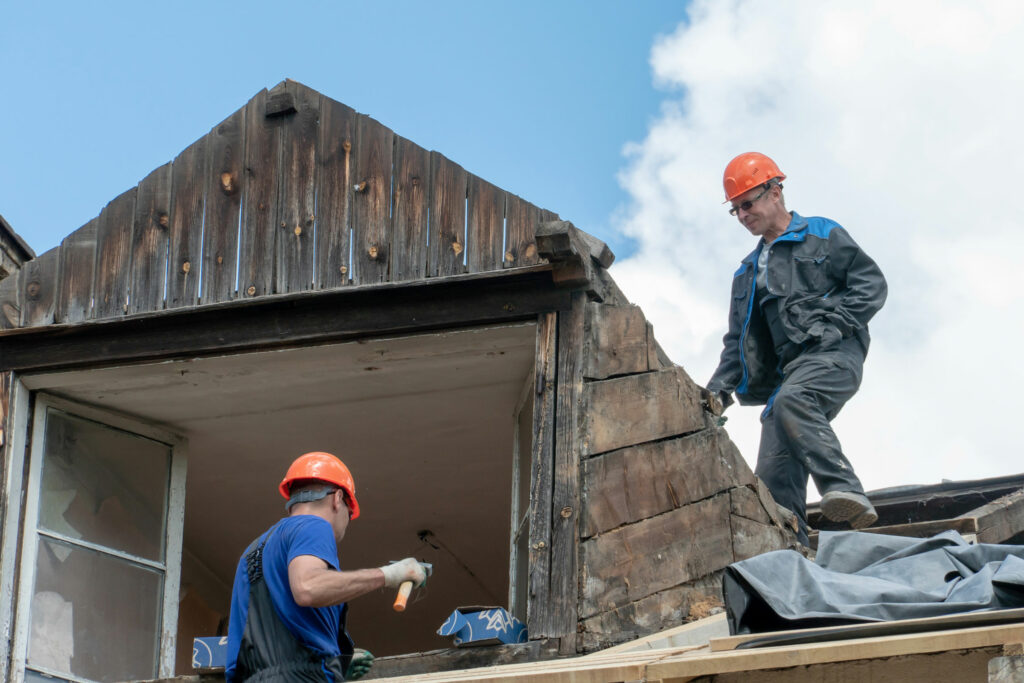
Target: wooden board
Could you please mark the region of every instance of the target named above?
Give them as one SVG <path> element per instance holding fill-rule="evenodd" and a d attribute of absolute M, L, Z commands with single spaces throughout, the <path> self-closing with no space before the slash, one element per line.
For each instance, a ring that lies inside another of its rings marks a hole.
<path fill-rule="evenodd" d="M 242 218 L 239 236 L 238 285 L 237 297 L 249 298 L 273 293 L 277 235 L 280 231 L 279 182 L 281 165 L 280 154 L 280 136 L 283 125 L 283 117 L 267 116 L 268 93 L 264 91 L 252 99 L 245 107 L 245 176 L 242 201 Z"/>
<path fill-rule="evenodd" d="M 97 224 L 95 266 L 93 288 L 94 298 L 92 317 L 99 319 L 124 316 L 127 305 L 130 248 L 138 187 L 134 187 L 112 200 L 101 212 Z"/>
<path fill-rule="evenodd" d="M 293 97 L 295 112 L 282 117 L 280 179 L 276 274 L 276 292 L 283 293 L 309 290 L 313 288 L 314 258 L 315 185 L 316 155 L 319 134 L 320 94 L 294 81 L 287 81 L 286 86 Z"/>
<path fill-rule="evenodd" d="M 581 618 L 618 608 L 647 596 L 710 574 L 730 564 L 733 558 L 729 525 L 722 522 L 729 517 L 729 494 L 719 495 L 591 538 L 582 544 L 583 572 L 580 611 Z"/>
<path fill-rule="evenodd" d="M 167 163 L 152 172 L 139 184 L 131 240 L 131 270 L 129 284 L 129 313 L 135 313 L 158 310 L 163 307 L 166 281 L 169 240 L 169 224 L 172 163 Z"/>
<path fill-rule="evenodd" d="M 680 627 L 680 623 L 695 619 L 705 622 L 704 616 L 723 609 L 720 571 L 713 574 L 649 596 L 581 621 L 583 651 L 591 652 L 600 649 L 602 654 L 611 646 L 623 651 L 647 649 L 636 640 L 645 637 L 651 640 L 651 647 L 658 647 L 706 644 L 712 633 L 714 637 L 729 635 L 723 612 L 711 628 L 696 630 L 694 637 L 687 640 L 683 634 L 688 627 L 692 630 L 699 621 Z M 662 634 L 667 629 L 676 632 L 674 636 Z M 633 647 L 627 646 L 626 641 L 633 641 Z"/>
<path fill-rule="evenodd" d="M 700 390 L 681 368 L 676 367 L 659 371 L 587 383 L 584 389 L 585 418 L 584 422 L 583 455 L 588 456 L 628 446 L 698 431 L 704 427 L 704 417 L 700 399 Z"/>
<path fill-rule="evenodd" d="M 795 546 L 795 536 L 776 525 L 772 524 L 765 516 L 765 521 L 756 521 L 744 516 L 733 514 L 730 518 L 729 524 L 732 534 L 732 545 L 734 561 L 738 562 L 760 554 Z"/>
<path fill-rule="evenodd" d="M 431 152 L 431 175 L 428 277 L 447 276 L 464 272 L 465 226 L 466 216 L 467 174 L 464 169 L 437 152 Z"/>
<path fill-rule="evenodd" d="M 650 367 L 649 360 L 648 324 L 641 309 L 637 306 L 617 306 L 593 302 L 588 304 L 586 335 L 584 377 L 591 379 L 604 379 L 615 376 L 645 372 L 651 369 L 658 369 L 660 364 Z"/>
<path fill-rule="evenodd" d="M 244 135 L 245 117 L 260 97 L 265 95 L 265 90 L 245 106 L 213 129 L 210 134 L 207 146 L 209 158 L 206 174 L 205 201 L 202 247 L 201 303 L 213 303 L 234 299 L 236 286 L 236 270 L 238 265 L 239 223 L 243 187 L 248 185 L 247 161 Z M 261 159 L 259 169 L 263 169 Z"/>
<path fill-rule="evenodd" d="M 60 264 L 58 270 L 58 284 L 55 323 L 70 323 L 79 322 L 89 317 L 91 306 L 95 251 L 96 247 L 96 232 L 98 219 L 94 219 L 63 239 L 60 248 Z"/>
<path fill-rule="evenodd" d="M 551 634 L 563 638 L 561 654 L 572 654 L 576 650 L 577 618 L 580 591 L 579 562 L 579 533 L 578 529 L 581 501 L 579 476 L 581 401 L 583 391 L 582 354 L 586 293 L 576 291 L 572 296 L 572 310 L 558 313 L 558 353 L 554 466 L 554 483 L 552 505 L 551 588 L 549 598 L 551 605 Z"/>
<path fill-rule="evenodd" d="M 383 282 L 388 279 L 391 244 L 391 191 L 394 148 L 394 133 L 370 117 L 358 115 L 358 146 L 355 156 L 352 239 L 352 277 L 354 285 Z"/>
<path fill-rule="evenodd" d="M 923 618 L 801 629 L 729 636 L 714 639 L 709 643 L 711 652 L 733 651 L 744 646 L 756 645 L 760 641 L 771 641 L 783 638 L 791 639 L 794 645 L 804 641 L 820 643 L 905 634 L 915 634 L 978 627 L 988 627 L 1011 623 L 1019 624 L 1024 621 L 1024 608 L 962 613 Z"/>
<path fill-rule="evenodd" d="M 210 136 L 205 136 L 184 150 L 173 162 L 169 222 L 169 247 L 166 301 L 166 308 L 190 307 L 196 304 L 199 294 L 199 279 L 202 261 L 203 219 L 208 157 L 207 149 Z"/>
<path fill-rule="evenodd" d="M 506 232 L 504 262 L 504 267 L 515 267 L 540 263 L 535 240 L 535 233 L 539 220 L 539 208 L 515 195 L 508 193 L 506 202 Z"/>
<path fill-rule="evenodd" d="M 527 623 L 532 637 L 541 638 L 551 633 L 551 566 L 552 504 L 554 468 L 556 375 L 557 371 L 557 313 L 546 313 L 538 317 L 534 386 L 533 442 L 531 460 L 528 597 L 527 602 Z"/>
<path fill-rule="evenodd" d="M 663 513 L 736 487 L 753 486 L 755 481 L 753 473 L 725 432 L 717 430 L 704 430 L 688 436 L 649 443 L 618 450 L 586 460 L 581 464 L 585 505 L 580 534 L 584 538 Z"/>
<path fill-rule="evenodd" d="M 468 272 L 496 270 L 502 267 L 504 248 L 505 192 L 479 177 L 468 174 L 468 214 L 466 247 Z"/>
<path fill-rule="evenodd" d="M 52 324 L 54 316 L 56 281 L 59 264 L 59 247 L 55 247 L 36 258 L 24 263 L 19 274 L 20 280 L 19 284 L 21 307 L 20 327 L 30 327 Z M 16 279 L 13 274 L 8 279 Z"/>
<path fill-rule="evenodd" d="M 394 200 L 391 264 L 391 280 L 396 282 L 426 278 L 428 229 L 428 213 L 430 178 L 430 156 L 427 151 L 402 137 L 396 136 L 395 143 Z"/>
<path fill-rule="evenodd" d="M 21 316 L 21 308 L 19 278 L 18 273 L 16 272 L 0 280 L 0 329 L 15 329 L 19 327 Z"/>
<path fill-rule="evenodd" d="M 1007 495 L 969 512 L 962 516 L 976 519 L 978 541 L 984 543 L 1003 543 L 1024 532 L 1024 488 Z"/>
<path fill-rule="evenodd" d="M 350 252 L 351 236 L 351 200 L 353 192 L 353 163 L 352 152 L 356 138 L 356 113 L 345 105 L 325 97 L 322 98 L 317 161 L 317 198 L 315 274 L 314 279 L 318 289 L 331 289 L 349 284 L 351 276 Z"/>

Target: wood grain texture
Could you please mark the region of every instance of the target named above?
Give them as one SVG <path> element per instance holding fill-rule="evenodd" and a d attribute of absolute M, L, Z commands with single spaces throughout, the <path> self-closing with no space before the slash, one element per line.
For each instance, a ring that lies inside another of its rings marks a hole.
<path fill-rule="evenodd" d="M 975 517 L 978 530 L 978 541 L 984 543 L 1004 543 L 1013 537 L 1020 534 L 1024 526 L 1024 488 L 1006 495 L 985 505 L 974 509 L 960 517 Z"/>
<path fill-rule="evenodd" d="M 318 289 L 331 289 L 349 284 L 351 276 L 350 250 L 351 238 L 351 201 L 353 193 L 353 149 L 356 139 L 357 114 L 349 107 L 326 97 L 322 98 L 317 163 L 316 253 L 314 279 Z"/>
<path fill-rule="evenodd" d="M 396 282 L 426 278 L 428 235 L 428 214 L 430 179 L 430 155 L 426 150 L 403 138 L 396 136 L 395 145 L 394 198 L 391 269 L 391 280 Z"/>
<path fill-rule="evenodd" d="M 238 298 L 247 298 L 272 294 L 274 285 L 277 235 L 280 231 L 279 180 L 281 173 L 280 136 L 287 117 L 267 117 L 266 112 L 266 100 L 269 95 L 265 90 L 252 99 L 245 107 L 245 175 L 243 191 L 241 231 L 239 237 Z"/>
<path fill-rule="evenodd" d="M 539 220 L 540 211 L 537 207 L 518 196 L 508 193 L 506 203 L 506 232 L 504 262 L 504 267 L 514 267 L 537 264 L 540 260 L 535 239 L 535 233 Z"/>
<path fill-rule="evenodd" d="M 466 247 L 468 272 L 477 272 L 500 269 L 502 265 L 504 248 L 505 192 L 492 184 L 474 175 L 468 174 L 468 214 Z"/>
<path fill-rule="evenodd" d="M 554 486 L 552 500 L 551 601 L 552 607 L 552 634 L 563 638 L 564 650 L 575 649 L 575 640 L 579 599 L 579 539 L 578 524 L 581 500 L 580 487 L 580 446 L 581 398 L 583 393 L 582 356 L 586 294 L 581 291 L 572 294 L 572 310 L 558 313 L 558 358 L 554 466 Z"/>
<path fill-rule="evenodd" d="M 580 616 L 585 618 L 623 606 L 647 596 L 716 572 L 732 562 L 733 554 L 729 524 L 730 496 L 725 493 L 597 536 L 582 543 L 583 581 Z"/>
<path fill-rule="evenodd" d="M 239 240 L 239 220 L 244 186 L 247 182 L 247 161 L 245 147 L 245 118 L 257 99 L 265 95 L 265 90 L 242 109 L 234 113 L 211 131 L 207 148 L 209 157 L 206 174 L 204 216 L 202 246 L 201 303 L 213 303 L 232 299 L 235 295 Z"/>
<path fill-rule="evenodd" d="M 73 323 L 82 321 L 89 317 L 92 297 L 93 276 L 95 261 L 97 217 L 63 239 L 60 248 L 60 264 L 58 270 L 58 284 L 55 323 Z"/>
<path fill-rule="evenodd" d="M 465 226 L 466 215 L 467 175 L 464 169 L 437 152 L 431 152 L 431 176 L 428 277 L 447 276 L 464 272 Z"/>
<path fill-rule="evenodd" d="M 538 317 L 534 386 L 533 444 L 531 458 L 529 564 L 527 615 L 527 628 L 532 638 L 540 638 L 552 632 L 551 625 L 552 620 L 550 594 L 551 589 L 552 503 L 554 470 L 556 377 L 557 369 L 557 313 L 546 313 Z"/>
<path fill-rule="evenodd" d="M 757 521 L 744 516 L 733 514 L 730 519 L 730 525 L 732 536 L 733 561 L 737 562 L 764 553 L 791 547 L 794 545 L 794 537 L 769 521 Z M 735 491 L 744 491 L 748 489 L 738 489 Z"/>
<path fill-rule="evenodd" d="M 129 281 L 129 313 L 158 310 L 163 307 L 166 281 L 169 241 L 170 199 L 172 179 L 172 163 L 167 163 L 152 172 L 139 184 L 131 240 L 131 269 Z"/>
<path fill-rule="evenodd" d="M 581 621 L 583 650 L 589 652 L 633 640 L 674 627 L 690 619 L 701 619 L 723 608 L 721 593 L 721 571 L 649 596 Z"/>
<path fill-rule="evenodd" d="M 54 319 L 55 298 L 57 273 L 59 268 L 59 247 L 55 247 L 35 259 L 25 262 L 18 274 L 21 306 L 20 327 L 41 326 L 51 324 Z M 9 279 L 16 279 L 13 274 Z"/>
<path fill-rule="evenodd" d="M 648 325 L 641 309 L 636 306 L 615 306 L 592 302 L 588 304 L 585 349 L 584 377 L 591 379 L 604 379 L 615 376 L 643 372 L 653 369 L 649 365 Z"/>
<path fill-rule="evenodd" d="M 204 203 L 207 181 L 208 144 L 209 135 L 196 141 L 182 152 L 172 163 L 172 173 L 169 221 L 169 258 L 165 308 L 189 307 L 196 305 L 199 294 L 199 281 L 202 264 L 202 250 Z"/>
<path fill-rule="evenodd" d="M 394 146 L 394 133 L 370 117 L 360 115 L 358 121 L 358 138 L 355 162 L 353 206 L 352 257 L 352 277 L 354 285 L 388 281 L 391 244 L 391 193 Z"/>
<path fill-rule="evenodd" d="M 587 383 L 584 390 L 584 402 L 587 407 L 584 425 L 583 454 L 588 456 L 654 440 L 691 433 L 704 428 L 704 419 L 699 390 L 682 368 L 677 367 L 659 371 Z"/>
<path fill-rule="evenodd" d="M 584 510 L 581 522 L 581 537 L 586 538 L 620 526 L 658 515 L 738 486 L 743 487 L 755 485 L 755 477 L 735 446 L 722 430 L 703 430 L 692 435 L 629 447 L 585 460 L 581 465 L 583 482 Z"/>
<path fill-rule="evenodd" d="M 281 174 L 279 178 L 279 205 L 275 292 L 282 293 L 312 290 L 314 271 L 314 245 L 316 149 L 318 144 L 320 109 L 320 95 L 307 87 L 288 80 L 286 86 L 293 97 L 295 112 L 282 118 L 281 143 Z"/>
<path fill-rule="evenodd" d="M 15 329 L 20 326 L 21 312 L 21 291 L 18 274 L 17 271 L 0 281 L 0 330 L 7 329 Z"/>
<path fill-rule="evenodd" d="M 92 317 L 98 319 L 117 317 L 124 315 L 127 305 L 130 249 L 138 187 L 134 187 L 112 200 L 101 212 L 97 225 Z"/>

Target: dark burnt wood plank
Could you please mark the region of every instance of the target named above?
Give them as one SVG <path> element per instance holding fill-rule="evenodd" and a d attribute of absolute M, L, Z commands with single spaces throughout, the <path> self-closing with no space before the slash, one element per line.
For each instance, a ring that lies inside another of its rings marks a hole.
<path fill-rule="evenodd" d="M 54 310 L 57 272 L 59 267 L 59 247 L 55 247 L 38 257 L 24 263 L 19 274 L 20 280 L 19 284 L 21 307 L 20 327 L 31 327 L 51 324 L 54 320 Z M 9 279 L 15 279 L 12 274 Z"/>
<path fill-rule="evenodd" d="M 467 268 L 469 272 L 478 272 L 501 269 L 503 258 L 505 208 L 505 192 L 492 184 L 474 175 L 469 174 L 468 183 L 467 259 Z"/>
<path fill-rule="evenodd" d="M 55 314 L 55 323 L 73 323 L 87 319 L 90 314 L 92 296 L 93 276 L 95 265 L 96 237 L 98 218 L 95 218 L 63 239 L 60 248 L 57 300 Z"/>
<path fill-rule="evenodd" d="M 359 115 L 354 179 L 352 249 L 352 278 L 354 284 L 371 284 L 388 280 L 389 274 L 391 219 L 390 213 L 392 172 L 394 148 L 394 133 L 370 117 Z"/>
<path fill-rule="evenodd" d="M 552 605 L 550 601 L 551 565 L 552 502 L 554 469 L 556 376 L 557 370 L 557 313 L 546 313 L 538 318 L 534 387 L 533 444 L 531 460 L 529 566 L 527 613 L 527 626 L 532 638 L 539 638 L 550 632 Z"/>
<path fill-rule="evenodd" d="M 276 293 L 311 290 L 313 286 L 316 151 L 318 140 L 321 95 L 303 85 L 289 81 L 286 85 L 293 98 L 295 111 L 282 118 L 281 145 L 281 166 L 279 206 L 281 212 L 278 223 Z"/>
<path fill-rule="evenodd" d="M 349 284 L 351 276 L 350 252 L 351 236 L 351 203 L 353 191 L 353 163 L 352 153 L 356 138 L 357 114 L 344 104 L 324 97 L 321 104 L 321 121 L 319 134 L 317 183 L 315 284 L 318 289 L 331 289 Z"/>
<path fill-rule="evenodd" d="M 562 654 L 574 653 L 578 610 L 579 582 L 578 563 L 579 541 L 578 523 L 581 503 L 579 483 L 581 439 L 580 421 L 583 391 L 582 356 L 586 294 L 582 292 L 573 292 L 571 311 L 559 313 L 556 416 L 552 513 L 551 586 L 549 600 L 551 604 L 551 635 L 563 638 Z"/>
<path fill-rule="evenodd" d="M 20 325 L 22 303 L 20 302 L 21 292 L 18 273 L 16 272 L 0 280 L 0 330 L 17 329 Z"/>
<path fill-rule="evenodd" d="M 133 187 L 110 202 L 100 214 L 97 229 L 94 281 L 93 286 L 94 297 L 92 317 L 98 319 L 122 316 L 126 311 L 127 302 L 130 247 L 138 187 Z"/>
<path fill-rule="evenodd" d="M 464 272 L 464 261 L 467 184 L 467 174 L 464 169 L 437 152 L 431 152 L 431 174 L 428 277 L 447 276 Z"/>
<path fill-rule="evenodd" d="M 539 208 L 513 194 L 509 193 L 507 197 L 506 216 L 506 233 L 504 263 L 504 267 L 515 267 L 535 264 L 540 261 L 535 240 L 535 233 L 540 220 Z"/>
<path fill-rule="evenodd" d="M 426 277 L 428 232 L 428 207 L 430 180 L 430 156 L 428 152 L 409 140 L 396 136 L 396 159 L 395 163 L 391 281 L 415 280 Z"/>
<path fill-rule="evenodd" d="M 170 201 L 172 164 L 168 163 L 150 173 L 139 185 L 133 227 L 131 247 L 131 269 L 129 287 L 129 312 L 133 314 L 141 312 L 157 310 L 163 307 L 167 271 Z"/>
<path fill-rule="evenodd" d="M 205 187 L 205 206 L 202 247 L 201 299 L 204 304 L 230 300 L 235 296 L 239 238 L 239 222 L 246 164 L 244 132 L 245 113 L 253 105 L 251 100 L 246 107 L 237 111 L 212 130 L 208 137 L 208 162 Z"/>
<path fill-rule="evenodd" d="M 261 92 L 247 104 L 245 111 L 245 179 L 243 193 L 243 206 L 239 253 L 238 298 L 249 298 L 273 293 L 276 241 L 280 228 L 279 215 L 280 137 L 286 117 L 266 116 L 266 99 L 270 96 L 265 92 Z"/>
<path fill-rule="evenodd" d="M 199 279 L 201 267 L 203 229 L 204 199 L 207 182 L 208 142 L 211 136 L 207 135 L 190 145 L 172 163 L 172 182 L 170 206 L 169 253 L 166 300 L 165 308 L 175 308 L 195 305 L 199 294 Z"/>
<path fill-rule="evenodd" d="M 265 297 L 258 299 L 155 312 L 97 324 L 54 325 L 0 333 L 0 370 L 22 371 L 78 367 L 142 360 L 189 357 L 196 354 L 236 352 L 293 345 L 350 340 L 369 335 L 397 334 L 535 319 L 539 314 L 568 308 L 571 292 L 552 287 L 550 272 L 545 268 L 497 276 L 490 274 L 423 280 L 394 287 L 389 284 Z"/>

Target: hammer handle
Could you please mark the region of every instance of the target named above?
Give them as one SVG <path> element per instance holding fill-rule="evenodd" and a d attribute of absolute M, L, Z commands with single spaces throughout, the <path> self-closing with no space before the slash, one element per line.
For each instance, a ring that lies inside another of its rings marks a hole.
<path fill-rule="evenodd" d="M 400 585 L 393 607 L 396 612 L 403 612 L 406 608 L 407 604 L 413 585 L 413 581 L 403 581 Z"/>

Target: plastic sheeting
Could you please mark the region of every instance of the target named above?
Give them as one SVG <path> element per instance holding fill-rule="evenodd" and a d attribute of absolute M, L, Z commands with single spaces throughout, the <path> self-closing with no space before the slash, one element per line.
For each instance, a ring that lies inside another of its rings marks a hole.
<path fill-rule="evenodd" d="M 857 532 L 821 532 L 819 536 L 819 548 L 814 562 L 793 550 L 772 551 L 728 566 L 723 577 L 723 592 L 731 635 L 919 618 L 968 612 L 1024 607 L 1024 546 L 985 544 L 971 545 L 953 530 L 925 539 Z"/>

